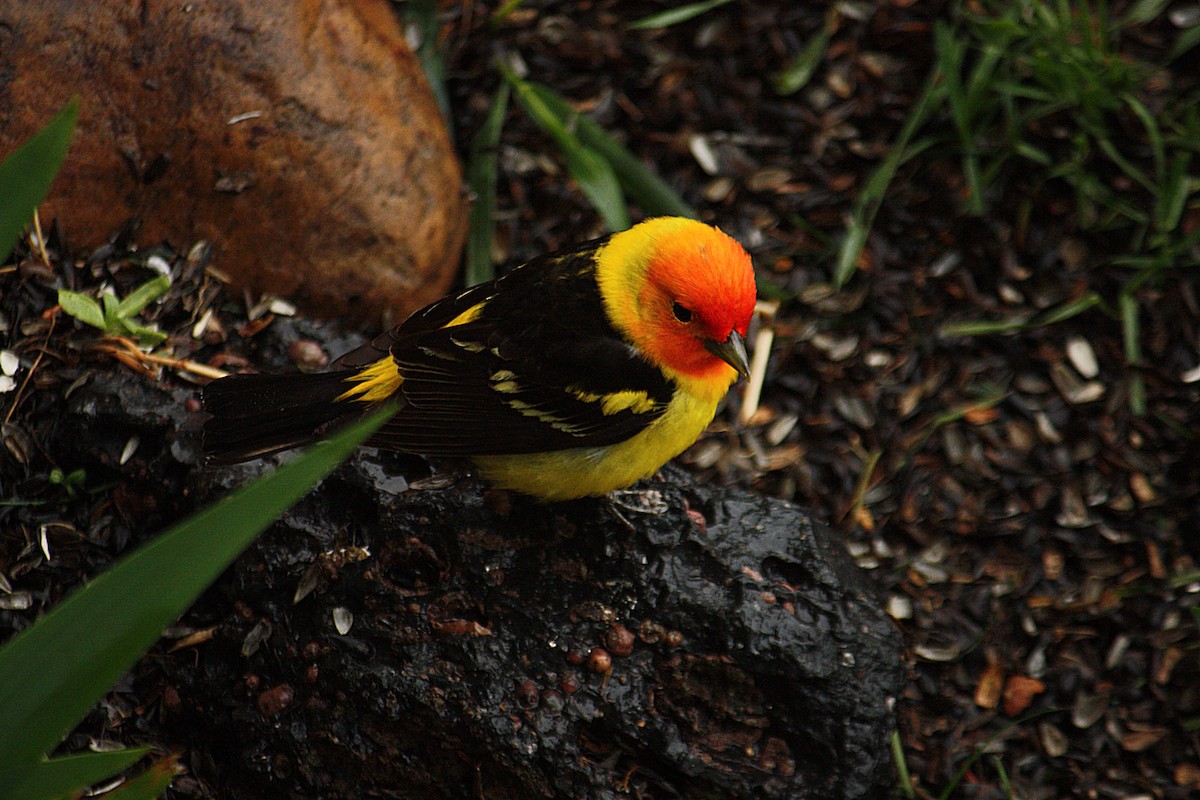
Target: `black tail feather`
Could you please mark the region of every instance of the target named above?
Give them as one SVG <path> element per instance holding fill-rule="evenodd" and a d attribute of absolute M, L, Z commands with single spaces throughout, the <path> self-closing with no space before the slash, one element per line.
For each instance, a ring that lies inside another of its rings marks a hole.
<path fill-rule="evenodd" d="M 355 370 L 341 370 L 326 373 L 282 375 L 234 375 L 213 382 L 204 388 L 202 395 L 205 410 L 213 416 L 204 425 L 204 448 L 209 464 L 232 464 L 292 448 L 317 439 L 339 422 L 356 418 L 363 410 L 359 403 L 337 400 L 349 387 L 346 380 L 354 374 Z"/>

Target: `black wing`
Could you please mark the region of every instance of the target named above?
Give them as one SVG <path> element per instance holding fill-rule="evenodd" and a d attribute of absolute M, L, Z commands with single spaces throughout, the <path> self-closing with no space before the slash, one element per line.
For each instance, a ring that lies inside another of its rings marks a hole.
<path fill-rule="evenodd" d="M 546 451 L 613 444 L 639 433 L 663 414 L 673 394 L 673 385 L 614 330 L 603 310 L 594 276 L 593 248 L 583 248 L 530 262 L 494 283 L 439 302 L 387 335 L 388 350 L 405 378 L 399 390 L 406 404 L 372 440 L 374 444 L 433 455 L 482 455 Z M 443 327 L 482 303 L 469 322 Z"/>

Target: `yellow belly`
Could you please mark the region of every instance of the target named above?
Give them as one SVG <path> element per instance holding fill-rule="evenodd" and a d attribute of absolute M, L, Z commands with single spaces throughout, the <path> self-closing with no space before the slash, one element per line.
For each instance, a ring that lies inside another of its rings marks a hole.
<path fill-rule="evenodd" d="M 684 392 L 678 392 L 663 415 L 642 432 L 623 442 L 603 447 L 580 448 L 542 453 L 514 455 L 479 456 L 473 459 L 488 480 L 499 486 L 550 501 L 566 500 L 591 495 L 602 495 L 631 484 L 650 475 L 693 443 L 713 419 L 719 398 L 703 398 Z"/>

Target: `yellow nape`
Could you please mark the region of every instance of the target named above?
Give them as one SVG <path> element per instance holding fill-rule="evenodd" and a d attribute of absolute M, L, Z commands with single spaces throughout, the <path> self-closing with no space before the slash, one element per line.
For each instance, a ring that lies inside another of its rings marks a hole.
<path fill-rule="evenodd" d="M 394 394 L 403 381 L 394 359 L 389 355 L 375 362 L 346 380 L 357 384 L 337 397 L 336 401 L 355 401 L 373 404 L 384 400 Z"/>

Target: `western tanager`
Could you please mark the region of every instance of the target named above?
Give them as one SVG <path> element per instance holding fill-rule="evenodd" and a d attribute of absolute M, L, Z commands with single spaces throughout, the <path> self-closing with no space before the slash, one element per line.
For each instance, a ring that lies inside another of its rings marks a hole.
<path fill-rule="evenodd" d="M 757 293 L 750 258 L 739 244 L 716 228 L 686 218 L 649 219 L 628 230 L 531 260 L 492 282 L 475 286 L 414 313 L 401 325 L 335 361 L 332 371 L 303 375 L 236 375 L 214 381 L 204 389 L 206 449 L 214 463 L 235 463 L 307 443 L 386 399 L 400 400 L 399 410 L 369 442 L 376 447 L 435 456 L 467 456 L 494 484 L 551 501 L 603 494 L 648 476 L 693 443 L 714 416 L 719 401 L 747 366 L 744 341 Z"/>

